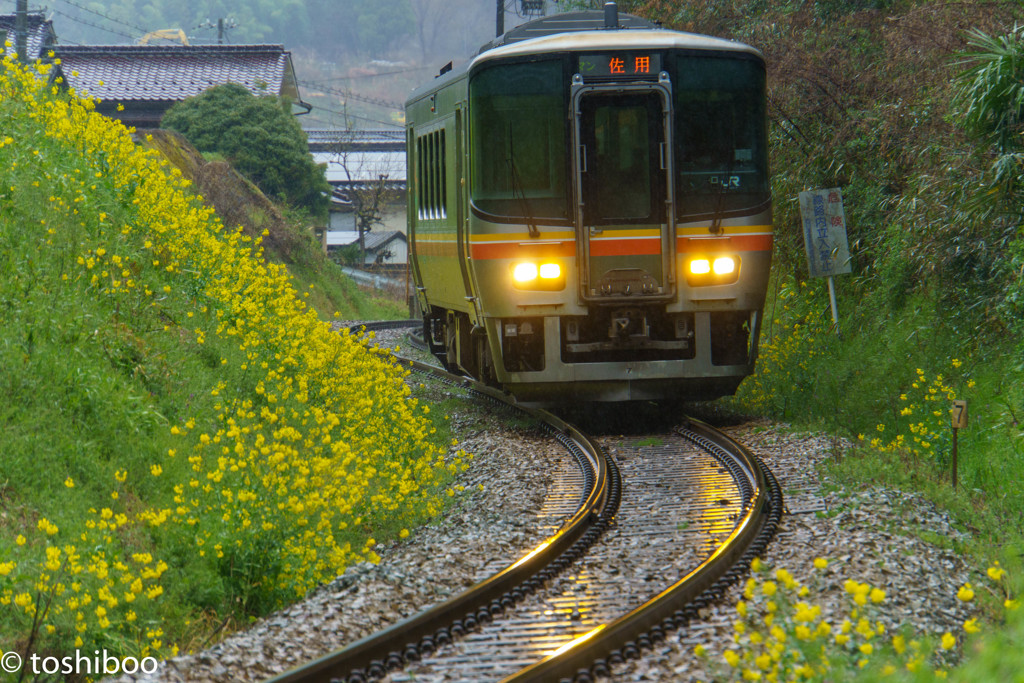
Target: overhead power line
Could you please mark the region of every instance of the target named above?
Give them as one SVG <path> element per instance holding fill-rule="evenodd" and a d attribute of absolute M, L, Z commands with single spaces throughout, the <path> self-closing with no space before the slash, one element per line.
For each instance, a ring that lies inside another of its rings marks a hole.
<path fill-rule="evenodd" d="M 433 69 L 433 67 L 425 66 L 419 67 L 412 67 L 405 69 L 401 69 L 390 71 L 365 74 L 360 74 L 352 76 L 343 76 L 332 78 L 324 79 L 320 82 L 328 82 L 352 80 L 359 80 L 369 78 L 381 77 L 411 73 Z"/>
<path fill-rule="evenodd" d="M 138 26 L 108 15 L 104 13 L 85 6 L 71 0 L 59 0 L 59 1 L 91 14 L 101 17 L 116 24 L 135 30 L 141 35 L 147 33 L 147 29 Z M 89 24 L 95 27 L 102 28 L 94 25 L 95 24 Z M 69 16 L 62 13 L 60 13 L 65 16 Z"/>
<path fill-rule="evenodd" d="M 404 105 L 400 103 L 364 96 L 341 90 L 335 89 L 318 82 L 298 80 L 298 83 L 304 86 L 318 89 L 326 92 L 357 101 L 376 105 L 392 109 L 402 109 Z"/>
<path fill-rule="evenodd" d="M 53 12 L 66 18 L 77 24 L 83 25 L 98 29 L 106 32 L 133 40 L 137 37 L 134 35 L 128 34 L 121 31 L 105 27 L 85 20 L 66 13 L 60 10 L 55 8 Z"/>
<path fill-rule="evenodd" d="M 320 106 L 314 104 L 310 114 L 314 114 L 317 112 L 325 112 L 349 118 L 362 120 L 383 125 L 391 126 L 397 128 L 404 128 L 404 124 L 399 124 L 392 122 L 380 120 L 340 111 L 335 110 Z"/>

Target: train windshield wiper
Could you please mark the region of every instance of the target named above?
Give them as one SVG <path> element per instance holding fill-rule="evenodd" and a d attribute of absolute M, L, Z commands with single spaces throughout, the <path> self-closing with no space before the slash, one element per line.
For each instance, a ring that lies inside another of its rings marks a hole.
<path fill-rule="evenodd" d="M 526 223 L 530 237 L 533 238 L 539 237 L 540 233 L 538 228 L 531 214 L 525 192 L 520 181 L 518 170 L 514 158 L 514 146 L 511 123 L 509 123 L 509 148 L 507 160 L 506 160 L 509 165 L 512 184 L 513 197 L 518 199 L 522 213 Z"/>
<path fill-rule="evenodd" d="M 719 182 L 712 222 L 709 231 L 713 234 L 718 235 L 722 234 L 723 230 L 721 224 L 723 219 L 724 201 L 731 179 L 734 167 L 735 155 L 735 147 L 731 146 L 732 151 L 726 164 L 724 179 Z"/>

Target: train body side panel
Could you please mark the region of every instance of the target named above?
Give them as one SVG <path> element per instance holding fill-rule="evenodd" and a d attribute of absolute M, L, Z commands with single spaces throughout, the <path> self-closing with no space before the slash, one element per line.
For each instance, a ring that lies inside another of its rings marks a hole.
<path fill-rule="evenodd" d="M 465 224 L 466 206 L 464 192 L 464 123 L 465 79 L 460 79 L 407 107 L 409 188 L 408 219 L 411 263 L 420 306 L 424 310 L 435 308 L 472 313 L 472 286 L 466 265 Z"/>

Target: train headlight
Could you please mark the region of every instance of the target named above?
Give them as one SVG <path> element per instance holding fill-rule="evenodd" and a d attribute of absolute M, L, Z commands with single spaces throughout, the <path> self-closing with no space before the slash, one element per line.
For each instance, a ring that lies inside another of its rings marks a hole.
<path fill-rule="evenodd" d="M 520 263 L 514 266 L 513 273 L 513 278 L 517 283 L 524 284 L 531 282 L 537 279 L 539 271 L 536 263 Z"/>
<path fill-rule="evenodd" d="M 684 270 L 687 281 L 690 286 L 704 286 L 730 284 L 738 280 L 739 268 L 739 258 L 731 255 L 720 255 L 711 257 L 699 256 L 688 260 L 684 266 Z"/>
<path fill-rule="evenodd" d="M 557 279 L 561 277 L 561 267 L 556 263 L 545 263 L 540 265 L 539 270 L 540 278 L 548 280 Z"/>
<path fill-rule="evenodd" d="M 690 262 L 689 269 L 690 274 L 695 275 L 705 275 L 711 272 L 711 265 L 709 260 L 704 258 L 699 259 L 695 259 Z"/>
<path fill-rule="evenodd" d="M 533 262 L 521 262 L 513 265 L 511 273 L 514 287 L 518 289 L 531 290 L 547 290 L 551 291 L 564 289 L 565 281 L 560 264 L 552 262 L 539 263 Z"/>
<path fill-rule="evenodd" d="M 735 272 L 736 268 L 735 259 L 729 256 L 724 256 L 714 259 L 713 270 L 716 275 L 729 275 Z"/>

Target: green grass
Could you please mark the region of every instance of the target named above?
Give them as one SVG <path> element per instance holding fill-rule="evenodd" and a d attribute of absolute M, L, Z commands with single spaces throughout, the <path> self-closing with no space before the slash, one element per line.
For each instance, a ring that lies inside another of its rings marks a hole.
<path fill-rule="evenodd" d="M 5 61 L 0 76 L 0 396 L 0 647 L 51 653 L 105 648 L 122 656 L 165 656 L 194 648 L 238 625 L 294 600 L 354 562 L 377 559 L 373 547 L 434 516 L 448 503 L 450 483 L 467 458 L 451 450 L 445 415 L 408 395 L 400 369 L 361 341 L 332 333 L 308 307 L 313 300 L 324 317 L 388 317 L 403 309 L 395 303 L 368 300 L 322 256 L 297 220 L 270 223 L 270 241 L 288 245 L 288 254 L 268 254 L 269 264 L 245 233 L 224 227 L 184 186 L 179 173 L 133 145 L 124 129 L 83 109 L 80 103 L 38 89 L 39 80 Z M 273 264 L 275 258 L 288 263 L 296 278 Z"/>
<path fill-rule="evenodd" d="M 928 292 L 913 293 L 896 310 L 880 303 L 868 280 L 852 278 L 840 285 L 841 337 L 832 330 L 823 283 L 799 283 L 782 278 L 767 303 L 773 322 L 762 341 L 762 354 L 757 371 L 726 404 L 732 409 L 786 420 L 799 430 L 814 429 L 853 441 L 853 449 L 823 465 L 834 485 L 855 490 L 871 484 L 919 493 L 950 514 L 957 527 L 970 532 L 966 540 L 943 538 L 911 527 L 902 531 L 967 557 L 981 574 L 997 560 L 1009 573 L 1003 583 L 1014 598 L 1024 581 L 1024 493 L 1017 484 L 1024 479 L 1024 442 L 1019 418 L 1024 390 L 1019 341 L 988 332 L 965 337 L 966 321 L 939 307 Z M 1001 597 L 983 602 L 984 636 L 973 636 L 965 653 L 970 664 L 950 675 L 953 680 L 1001 680 L 997 673 L 1006 670 L 996 656 L 1021 632 L 1014 612 L 1004 613 Z M 954 491 L 950 481 L 951 454 L 950 397 L 969 400 L 969 426 L 958 433 L 959 487 Z M 905 670 L 904 659 L 891 652 L 875 659 L 858 680 L 873 680 L 885 663 L 897 663 L 897 680 L 934 680 L 931 666 L 919 679 Z M 1000 624 L 1009 617 L 1011 626 L 1004 632 Z M 1015 652 L 1005 654 L 1012 661 L 1020 661 Z"/>
<path fill-rule="evenodd" d="M 952 331 L 928 297 L 918 296 L 897 313 L 887 312 L 868 297 L 858 305 L 852 290 L 849 299 L 840 298 L 842 337 L 836 337 L 822 308 L 828 307 L 820 283 L 803 286 L 787 284 L 780 288 L 780 304 L 769 300 L 768 309 L 775 307 L 778 323 L 764 336 L 757 372 L 727 404 L 737 409 L 756 412 L 854 440 L 859 447 L 830 469 L 848 482 L 874 482 L 922 491 L 980 531 L 989 542 L 1004 543 L 1024 531 L 1019 513 L 1024 509 L 1024 493 L 1014 484 L 1024 473 L 1024 433 L 1018 420 L 1024 389 L 1024 376 L 1018 363 L 1019 343 L 1011 339 L 975 337 L 967 341 Z M 958 433 L 959 489 L 954 493 L 949 486 L 952 436 L 949 394 L 969 401 L 969 426 Z M 897 433 L 905 437 L 903 448 L 892 446 Z M 909 427 L 923 422 L 926 426 L 915 433 Z M 913 443 L 919 434 L 929 447 Z"/>

